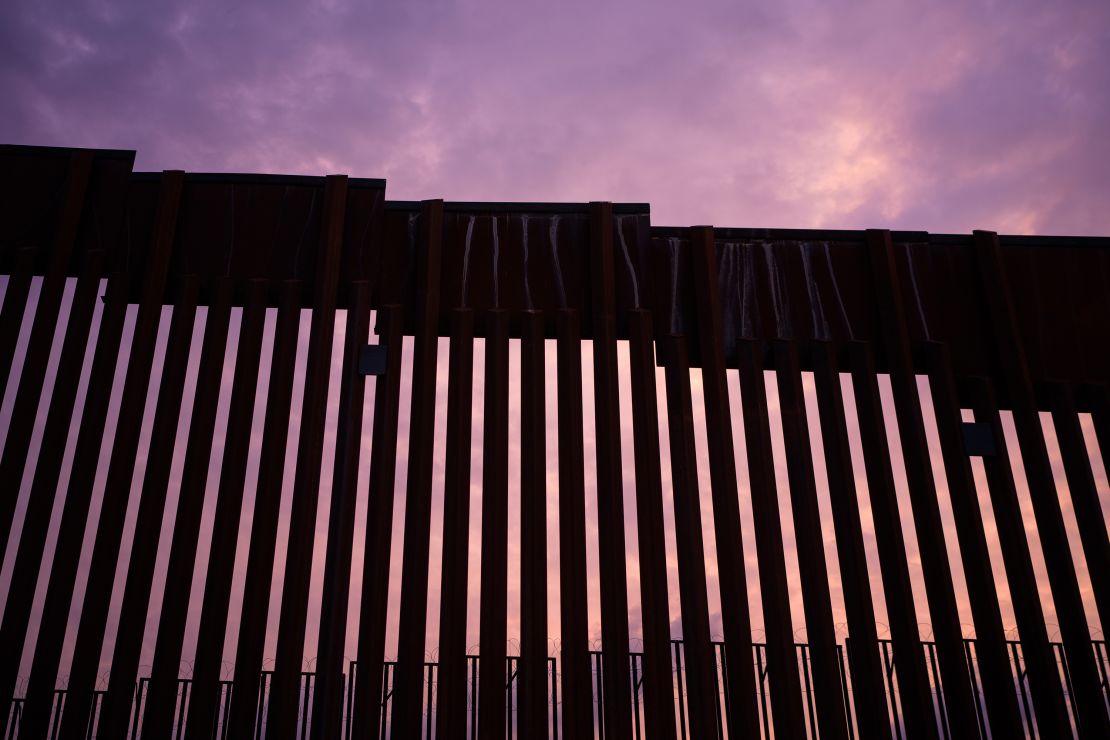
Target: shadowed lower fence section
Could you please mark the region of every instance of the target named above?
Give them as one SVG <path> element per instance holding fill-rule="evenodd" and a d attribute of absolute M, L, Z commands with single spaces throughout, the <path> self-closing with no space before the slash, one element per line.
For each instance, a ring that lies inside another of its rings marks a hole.
<path fill-rule="evenodd" d="M 133 172 L 134 152 L 0 146 L 0 574 L 4 600 L 0 633 L 1 738 L 84 740 L 91 737 L 479 739 L 537 738 L 889 738 L 1110 737 L 1110 665 L 1103 631 L 1109 622 L 1110 238 L 655 226 L 647 204 L 388 202 L 382 179 Z"/>
<path fill-rule="evenodd" d="M 743 671 L 752 674 L 763 737 L 773 738 L 768 690 L 767 644 L 752 643 L 750 663 L 729 666 L 724 643 L 712 642 L 715 665 L 710 718 L 719 736 L 725 737 L 730 706 L 729 680 Z M 694 737 L 689 731 L 690 690 L 682 640 L 671 641 L 671 670 L 667 680 L 672 685 L 678 721 L 675 733 L 684 740 Z M 947 739 L 964 734 L 949 727 L 935 642 L 922 642 L 919 647 L 931 678 L 932 709 L 939 735 Z M 1011 686 L 1022 709 L 1021 721 L 1025 733 L 1033 737 L 1035 729 L 1028 677 L 1018 641 L 1008 641 Z M 857 737 L 856 702 L 874 700 L 855 691 L 847 656 L 853 646 L 848 642 L 837 646 L 836 661 L 848 735 Z M 439 663 L 426 662 L 422 671 L 421 736 L 435 738 L 439 717 L 436 709 L 440 684 Z M 895 676 L 892 641 L 880 640 L 880 655 L 884 668 L 884 693 L 893 709 L 887 718 L 895 738 L 906 737 L 906 717 L 900 709 Z M 803 721 L 811 737 L 818 737 L 810 645 L 797 642 L 795 648 L 802 684 Z M 645 668 L 643 652 L 629 653 L 630 688 L 633 712 L 633 736 L 638 740 L 650 734 L 643 726 Z M 478 737 L 478 655 L 466 655 L 464 737 Z M 521 737 L 516 722 L 519 711 L 519 656 L 509 656 L 506 661 L 505 710 L 507 738 Z M 295 736 L 308 736 L 318 675 L 304 670 L 301 674 L 297 695 Z M 396 661 L 383 664 L 381 704 L 375 707 L 377 737 L 384 740 L 390 736 Z M 559 667 L 556 658 L 549 658 L 546 674 L 549 736 L 555 740 L 566 734 L 560 724 Z M 229 718 L 233 694 L 233 681 L 220 680 L 216 716 L 205 736 L 217 740 L 231 738 Z M 354 738 L 352 721 L 356 683 L 360 674 L 358 663 L 352 660 L 342 676 L 342 739 Z M 987 722 L 975 639 L 964 640 L 978 727 L 985 727 Z M 253 711 L 258 721 L 253 737 L 260 739 L 268 736 L 265 718 L 272 698 L 273 671 L 262 671 Z M 172 734 L 173 739 L 185 737 L 193 680 L 178 679 Z M 129 737 L 139 738 L 139 721 L 145 709 L 150 679 L 143 676 L 134 688 Z M 604 712 L 603 653 L 589 651 L 595 712 Z M 1110 653 L 1104 640 L 1091 643 L 1102 678 L 1105 700 L 1110 702 Z M 50 740 L 59 736 L 60 718 L 65 709 L 66 690 L 56 690 L 51 711 Z M 1070 679 L 1062 643 L 1052 643 L 1064 692 L 1070 697 Z M 9 737 L 17 738 L 23 703 L 18 699 L 9 707 Z M 106 691 L 96 691 L 88 737 L 99 737 L 99 709 Z"/>

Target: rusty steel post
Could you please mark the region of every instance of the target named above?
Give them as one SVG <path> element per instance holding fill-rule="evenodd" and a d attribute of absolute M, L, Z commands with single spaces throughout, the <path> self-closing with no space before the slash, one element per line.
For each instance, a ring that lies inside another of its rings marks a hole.
<path fill-rule="evenodd" d="M 346 176 L 327 176 L 325 184 L 320 244 L 317 256 L 306 370 L 290 516 L 290 524 L 278 629 L 278 637 L 267 720 L 268 737 L 278 740 L 296 738 L 298 710 L 302 698 L 301 691 L 305 635 L 319 493 L 339 275 L 348 186 Z"/>
<path fill-rule="evenodd" d="M 483 449 L 481 577 L 478 674 L 479 682 L 478 736 L 483 740 L 504 740 L 506 731 L 506 675 L 508 451 L 509 363 L 509 314 L 501 308 L 488 312 L 485 335 L 485 368 Z"/>
<path fill-rule="evenodd" d="M 695 449 L 689 363 L 685 336 L 672 334 L 662 339 L 662 353 L 664 357 L 672 481 L 682 623 L 683 654 L 686 660 L 686 685 L 691 735 L 698 738 L 717 738 L 714 714 L 716 687 L 716 664 L 711 643 L 707 590 L 706 559 L 701 522 L 701 509 Z"/>
<path fill-rule="evenodd" d="M 36 251 L 35 247 L 23 247 L 16 250 L 14 262 L 4 295 L 3 305 L 0 309 L 0 376 L 4 381 L 0 385 L 6 395 L 7 384 L 11 379 L 11 372 L 16 354 L 15 350 L 24 316 L 28 307 L 28 301 L 35 265 Z M 6 537 L 8 527 L 4 527 Z"/>
<path fill-rule="evenodd" d="M 404 531 L 397 665 L 394 683 L 391 737 L 401 740 L 419 735 L 423 712 L 431 503 L 432 465 L 437 368 L 442 217 L 443 201 L 427 201 L 422 206 L 420 219 L 422 238 L 417 244 L 418 252 L 417 259 L 419 279 L 416 300 L 420 307 L 414 339 L 412 391 Z"/>
<path fill-rule="evenodd" d="M 452 310 L 447 409 L 446 454 L 444 488 L 439 655 L 436 737 L 440 740 L 465 740 L 467 727 L 467 650 L 466 637 L 469 572 L 469 551 L 474 340 L 473 311 L 463 308 Z"/>
<path fill-rule="evenodd" d="M 582 363 L 578 312 L 564 308 L 557 315 L 558 441 L 559 461 L 560 617 L 563 731 L 567 737 L 588 737 L 594 732 L 592 686 L 592 670 L 590 665 L 587 604 L 586 529 L 583 438 Z"/>
<path fill-rule="evenodd" d="M 519 668 L 518 731 L 520 737 L 547 738 L 550 727 L 548 720 L 547 560 L 546 513 L 547 504 L 545 414 L 545 345 L 543 314 L 538 311 L 526 311 L 523 316 L 520 377 L 521 452 L 520 471 L 521 562 L 520 567 L 521 599 L 521 635 Z"/>
<path fill-rule="evenodd" d="M 599 540 L 600 595 L 601 605 L 605 736 L 610 740 L 631 740 L 631 702 L 627 584 L 625 566 L 625 546 L 619 392 L 617 373 L 616 316 L 613 262 L 613 211 L 611 203 L 591 203 L 590 208 L 590 291 L 592 306 L 594 397 L 595 408 L 598 527 L 606 535 Z"/>
<path fill-rule="evenodd" d="M 722 599 L 722 623 L 724 634 L 726 666 L 731 648 L 734 669 L 728 675 L 725 701 L 728 732 L 758 736 L 759 718 L 754 674 L 750 667 L 751 620 L 747 598 L 748 591 L 741 534 L 736 465 L 725 366 L 718 263 L 713 226 L 691 228 L 692 264 L 698 343 L 701 361 L 716 548 Z"/>
<path fill-rule="evenodd" d="M 671 634 L 665 541 L 665 531 L 656 374 L 653 343 L 651 313 L 636 309 L 629 314 L 629 346 L 636 480 L 636 503 L 639 549 L 639 559 L 644 659 L 643 682 L 645 721 L 654 736 L 673 740 L 675 736 L 674 686 L 671 665 Z"/>

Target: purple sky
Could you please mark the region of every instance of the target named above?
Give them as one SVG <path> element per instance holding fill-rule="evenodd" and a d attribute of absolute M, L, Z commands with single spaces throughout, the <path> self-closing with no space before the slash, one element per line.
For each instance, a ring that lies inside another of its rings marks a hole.
<path fill-rule="evenodd" d="M 393 199 L 648 201 L 656 224 L 836 228 L 889 227 L 946 232 L 984 228 L 1013 233 L 1110 234 L 1110 2 L 857 2 L 802 0 L 684 4 L 428 2 L 365 3 L 303 2 L 171 4 L 8 0 L 0 10 L 0 142 L 137 149 L 137 168 L 384 176 Z M 635 549 L 630 552 L 632 606 L 639 603 Z M 442 518 L 433 521 L 433 584 L 439 584 L 435 563 Z M 732 388 L 738 456 L 743 459 L 736 388 Z M 699 430 L 703 429 L 700 387 L 695 376 L 694 401 Z M 631 470 L 631 427 L 624 417 L 626 467 Z M 1110 494 L 1101 465 L 1096 471 L 1105 506 Z M 744 547 L 754 548 L 747 507 Z M 406 413 L 402 414 L 400 455 L 405 456 Z M 663 480 L 670 481 L 664 434 Z M 330 480 L 330 435 L 323 485 Z M 554 404 L 549 400 L 548 429 L 554 430 Z M 437 467 L 437 502 L 442 495 L 442 470 Z M 586 428 L 587 457 L 592 453 L 592 429 Z M 223 410 L 215 449 L 222 451 Z"/>
<path fill-rule="evenodd" d="M 407 2 L 132 3 L 8 0 L 0 11 L 0 138 L 7 142 L 138 149 L 138 168 L 326 173 L 388 178 L 390 197 L 507 200 L 615 200 L 652 202 L 655 223 L 793 227 L 893 227 L 948 231 L 988 228 L 1008 232 L 1103 234 L 1110 232 L 1110 83 L 1110 6 L 1104 0 L 910 3 L 885 0 L 667 3 Z"/>

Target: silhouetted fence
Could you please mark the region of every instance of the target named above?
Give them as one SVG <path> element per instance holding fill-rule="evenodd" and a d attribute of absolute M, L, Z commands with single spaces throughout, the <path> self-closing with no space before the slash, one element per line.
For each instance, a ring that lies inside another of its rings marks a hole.
<path fill-rule="evenodd" d="M 387 202 L 384 180 L 133 172 L 134 152 L 0 147 L 0 380 L 8 421 L 0 463 L 0 552 L 10 577 L 0 628 L 0 697 L 14 700 L 0 737 L 84 739 L 93 725 L 101 737 L 168 737 L 186 716 L 185 739 L 269 737 L 418 737 L 432 730 L 438 740 L 604 736 L 608 740 L 776 736 L 926 740 L 960 736 L 1110 737 L 1105 646 L 1095 624 L 1110 625 L 1110 550 L 1101 466 L 1110 447 L 1110 239 L 1094 238 L 653 226 L 647 204 Z M 729 664 L 709 635 L 717 612 L 724 645 L 749 645 L 755 624 L 765 632 L 748 671 Z M 519 582 L 519 657 L 507 656 L 510 581 Z M 377 667 L 396 638 L 396 663 L 345 681 L 345 655 Z M 558 614 L 558 700 L 553 705 L 548 619 Z M 643 654 L 629 659 L 631 600 L 641 614 Z M 316 673 L 303 673 L 307 629 L 318 625 Z M 366 521 L 361 579 L 354 578 L 356 513 Z M 236 572 L 244 594 L 237 630 L 227 630 Z M 628 533 L 635 529 L 639 594 L 630 593 Z M 427 665 L 429 626 L 438 607 L 437 666 Z M 470 563 L 472 509 L 481 526 L 480 563 Z M 878 639 L 876 593 L 881 582 L 889 640 Z M 548 573 L 549 516 L 560 559 Z M 403 496 L 402 537 L 393 538 L 394 504 Z M 1008 591 L 1014 625 L 1004 625 L 999 586 Z M 272 671 L 262 671 L 268 636 L 277 638 Z M 590 624 L 599 624 L 601 653 L 591 652 Z M 226 648 L 236 669 L 229 683 L 221 673 Z M 152 650 L 150 676 L 139 680 L 144 651 Z M 510 502 L 519 503 L 519 532 L 510 528 Z M 1059 625 L 1059 643 L 1049 636 L 1047 609 Z M 970 614 L 976 640 L 970 645 L 961 614 Z M 160 590 L 156 630 L 146 620 Z M 672 643 L 674 606 L 683 643 Z"/>

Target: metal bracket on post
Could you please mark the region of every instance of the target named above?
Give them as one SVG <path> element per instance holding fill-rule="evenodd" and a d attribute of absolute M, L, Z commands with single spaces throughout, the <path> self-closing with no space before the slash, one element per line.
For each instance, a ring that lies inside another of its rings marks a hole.
<path fill-rule="evenodd" d="M 991 425 L 985 422 L 962 422 L 965 451 L 970 457 L 992 457 L 998 454 Z"/>
<path fill-rule="evenodd" d="M 358 362 L 358 371 L 361 376 L 378 376 L 386 374 L 387 364 L 387 346 L 378 344 L 363 346 L 360 350 Z"/>

